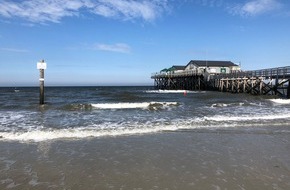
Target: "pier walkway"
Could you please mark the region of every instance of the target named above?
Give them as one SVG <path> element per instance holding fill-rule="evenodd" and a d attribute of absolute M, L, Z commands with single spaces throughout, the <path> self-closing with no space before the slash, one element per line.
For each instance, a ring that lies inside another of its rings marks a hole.
<path fill-rule="evenodd" d="M 206 72 L 196 71 L 191 71 L 193 70 L 186 71 L 167 73 L 156 73 L 152 74 L 151 78 L 154 79 L 154 84 L 155 88 L 159 89 L 176 90 L 217 90 L 222 92 L 241 93 L 248 93 L 254 95 L 277 95 L 286 98 L 290 98 L 290 66 L 282 67 L 266 69 L 250 71 L 238 71 L 226 74 L 214 74 Z"/>

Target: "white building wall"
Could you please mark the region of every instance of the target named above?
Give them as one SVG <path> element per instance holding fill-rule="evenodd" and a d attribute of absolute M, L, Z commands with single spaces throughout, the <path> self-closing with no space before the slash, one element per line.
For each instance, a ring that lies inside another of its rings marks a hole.
<path fill-rule="evenodd" d="M 240 69 L 240 67 L 239 66 L 227 67 L 197 67 L 197 66 L 193 64 L 189 64 L 185 69 L 185 71 L 192 70 L 194 70 L 200 72 L 204 72 L 204 69 L 211 74 L 221 74 L 222 72 L 222 69 L 225 69 L 225 72 L 222 73 L 229 73 L 232 71 L 239 71 Z"/>

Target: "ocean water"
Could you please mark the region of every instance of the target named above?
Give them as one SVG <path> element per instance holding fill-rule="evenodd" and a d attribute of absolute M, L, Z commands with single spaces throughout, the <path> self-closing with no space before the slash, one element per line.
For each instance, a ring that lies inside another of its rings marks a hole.
<path fill-rule="evenodd" d="M 39 88 L 33 88 L 0 88 L 0 189 L 18 190 L 29 189 L 64 189 L 68 190 L 91 189 L 136 189 L 140 190 L 155 189 L 189 189 L 210 189 L 214 190 L 227 189 L 290 189 L 290 101 L 269 96 L 256 96 L 207 91 L 172 91 L 156 90 L 151 87 L 46 87 L 45 92 L 45 105 L 38 105 L 39 99 Z"/>
<path fill-rule="evenodd" d="M 211 130 L 226 129 L 265 130 L 271 132 L 290 132 L 290 100 L 275 99 L 271 96 L 266 97 L 241 94 L 235 94 L 207 91 L 177 91 L 155 90 L 151 87 L 47 87 L 45 90 L 45 105 L 38 106 L 39 88 L 20 88 L 15 92 L 14 88 L 0 88 L 0 141 L 39 141 L 65 139 L 77 139 L 107 136 L 133 135 L 138 134 L 157 133 L 165 131 L 192 130 L 200 129 Z"/>

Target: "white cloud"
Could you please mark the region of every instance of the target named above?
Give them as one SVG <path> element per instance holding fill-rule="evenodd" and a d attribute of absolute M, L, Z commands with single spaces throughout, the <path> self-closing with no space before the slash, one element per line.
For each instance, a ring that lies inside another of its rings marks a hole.
<path fill-rule="evenodd" d="M 0 48 L 0 51 L 12 52 L 19 53 L 26 53 L 30 51 L 23 49 L 9 48 Z"/>
<path fill-rule="evenodd" d="M 142 19 L 146 21 L 151 21 L 155 19 L 167 9 L 168 4 L 167 0 L 98 0 L 31 0 L 15 1 L 9 0 L 2 0 L 0 3 L 0 16 L 8 18 L 13 18 L 15 17 L 24 19 L 34 23 L 43 23 L 52 22 L 56 23 L 60 22 L 63 17 L 79 16 L 81 10 L 106 17 L 111 17 L 119 19 L 131 20 L 136 19 Z"/>
<path fill-rule="evenodd" d="M 237 14 L 243 16 L 254 16 L 258 15 L 275 10 L 281 8 L 282 4 L 277 1 L 279 0 L 253 0 L 249 1 L 244 4 L 240 4 L 230 8 L 230 12 L 234 14 Z"/>
<path fill-rule="evenodd" d="M 121 53 L 130 53 L 131 51 L 131 47 L 129 45 L 122 43 L 118 43 L 114 44 L 97 44 L 92 48 L 94 49 L 104 51 L 118 52 Z"/>

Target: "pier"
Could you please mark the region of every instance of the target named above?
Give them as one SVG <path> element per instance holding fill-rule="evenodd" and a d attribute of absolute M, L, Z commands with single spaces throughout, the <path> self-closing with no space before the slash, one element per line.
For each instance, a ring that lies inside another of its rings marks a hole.
<path fill-rule="evenodd" d="M 151 77 L 154 81 L 154 85 L 156 89 L 177 90 L 214 90 L 223 92 L 238 93 L 246 93 L 254 95 L 274 95 L 279 96 L 285 98 L 290 98 L 290 66 L 285 67 L 281 67 L 257 70 L 249 71 L 234 70 L 227 73 L 211 73 L 209 69 L 203 69 L 187 70 L 175 72 L 159 73 L 153 73 Z"/>
<path fill-rule="evenodd" d="M 154 79 L 154 85 L 156 89 L 169 90 L 207 90 L 206 86 L 207 84 L 205 79 L 204 78 L 204 73 L 195 71 L 183 71 L 185 72 L 169 73 L 156 73 L 151 76 L 152 79 Z"/>

